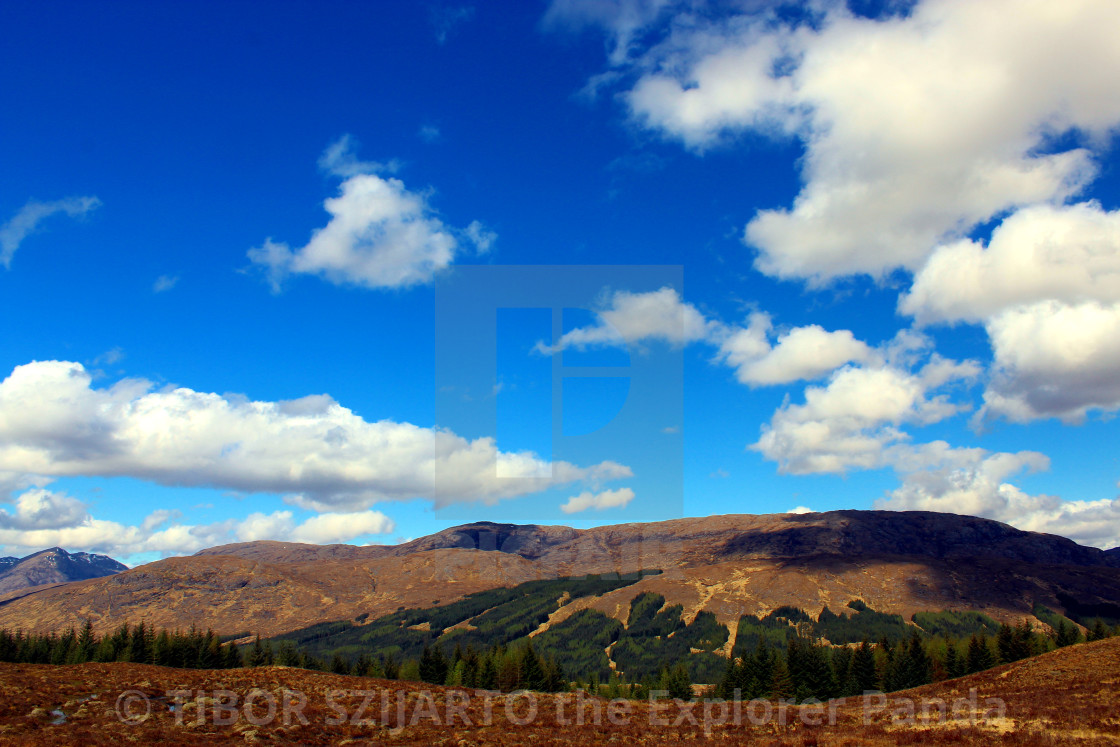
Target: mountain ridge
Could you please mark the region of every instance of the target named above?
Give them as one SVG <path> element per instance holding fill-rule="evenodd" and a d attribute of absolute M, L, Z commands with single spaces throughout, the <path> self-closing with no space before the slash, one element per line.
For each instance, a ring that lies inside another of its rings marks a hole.
<path fill-rule="evenodd" d="M 0 564 L 10 560 L 16 562 L 0 566 L 0 594 L 33 587 L 99 578 L 128 570 L 127 566 L 108 556 L 81 552 L 70 553 L 59 547 L 53 547 L 19 558 L 0 558 Z"/>
<path fill-rule="evenodd" d="M 1003 621 L 1032 620 L 1035 604 L 1056 610 L 1111 609 L 1120 604 L 1120 557 L 1061 537 L 1022 531 L 990 520 L 930 512 L 840 511 L 815 514 L 728 515 L 580 529 L 480 522 L 454 527 L 394 546 L 313 545 L 267 541 L 220 546 L 144 565 L 111 577 L 28 591 L 17 599 L 0 597 L 0 627 L 59 631 L 89 618 L 101 627 L 143 621 L 172 628 L 194 625 L 227 634 L 251 631 L 271 636 L 320 622 L 390 614 L 402 606 L 431 606 L 456 600 L 471 592 L 541 579 L 656 569 L 664 571 L 632 586 L 564 606 L 564 616 L 587 606 L 617 619 L 625 615 L 634 594 L 649 591 L 683 607 L 687 621 L 706 609 L 727 625 L 745 614 L 763 614 L 779 606 L 794 605 L 816 615 L 825 605 L 836 610 L 857 597 L 879 610 L 909 617 L 916 612 L 949 609 L 977 610 Z"/>
<path fill-rule="evenodd" d="M 1033 562 L 1095 566 L 1120 567 L 1120 548 L 1106 551 L 1080 545 L 1066 537 L 1022 530 L 992 520 L 938 512 L 843 510 L 805 514 L 731 514 L 643 523 L 630 523 L 583 529 L 549 525 L 477 522 L 461 525 L 397 545 L 352 546 L 346 545 L 317 545 L 263 541 L 218 546 L 198 551 L 195 556 L 228 554 L 261 559 L 303 553 L 307 556 L 369 558 L 399 556 L 427 550 L 459 548 L 510 553 L 532 560 L 562 559 L 570 542 L 580 549 L 622 547 L 635 532 L 643 543 L 669 544 L 682 539 L 680 528 L 691 532 L 692 537 L 724 535 L 724 546 L 705 559 L 693 553 L 681 558 L 687 562 L 713 562 L 718 557 L 799 557 L 815 554 L 845 554 L 853 552 L 902 556 L 919 555 L 944 559 L 956 557 L 996 557 Z M 934 543 L 936 551 L 913 552 L 914 535 L 931 526 L 938 531 L 926 532 L 926 541 Z M 814 532 L 814 538 L 794 537 L 781 531 L 793 527 Z"/>

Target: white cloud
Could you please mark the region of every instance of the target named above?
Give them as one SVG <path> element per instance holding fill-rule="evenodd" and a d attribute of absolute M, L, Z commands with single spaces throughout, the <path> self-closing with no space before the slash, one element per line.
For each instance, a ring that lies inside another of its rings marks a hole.
<path fill-rule="evenodd" d="M 589 347 L 634 345 L 650 341 L 660 341 L 674 345 L 701 342 L 717 347 L 715 360 L 736 369 L 736 376 L 740 382 L 751 386 L 784 384 L 803 379 L 817 379 L 847 363 L 865 361 L 871 356 L 871 349 L 846 330 L 829 332 L 817 325 L 794 328 L 778 334 L 776 344 L 769 342 L 774 330 L 770 316 L 762 312 L 751 313 L 746 327 L 732 327 L 708 318 L 694 306 L 683 301 L 675 289 L 666 287 L 650 292 L 617 291 L 605 297 L 598 311 L 599 321 L 591 326 L 573 329 L 562 336 L 557 345 L 551 346 L 539 341 L 535 347 L 536 352 L 546 354 L 567 348 L 584 349 Z"/>
<path fill-rule="evenodd" d="M 1120 500 L 1072 501 L 1049 495 L 1030 495 L 1005 480 L 1024 470 L 1035 471 L 1049 469 L 1049 459 L 1038 452 L 1000 453 L 989 455 L 980 451 L 965 465 L 918 472 L 906 475 L 902 485 L 887 497 L 876 502 L 876 508 L 894 510 L 927 510 L 979 516 L 1004 522 L 1023 530 L 1062 535 L 1088 545 L 1106 548 L 1120 545 Z"/>
<path fill-rule="evenodd" d="M 22 493 L 15 501 L 15 513 L 0 508 L 0 528 L 18 530 L 41 530 L 72 526 L 89 518 L 85 504 L 63 493 L 53 492 L 41 489 L 33 489 Z"/>
<path fill-rule="evenodd" d="M 1115 341 L 1120 330 L 1120 211 L 1106 212 L 1093 202 L 1065 207 L 1040 206 L 1024 209 L 1008 217 L 994 231 L 986 249 L 978 242 L 964 240 L 940 247 L 916 276 L 911 291 L 900 300 L 900 310 L 915 316 L 919 323 L 981 322 L 985 327 L 993 349 L 993 372 L 985 398 L 984 416 L 1024 422 L 1038 418 L 1057 417 L 1072 422 L 1081 421 L 1091 409 L 1120 410 L 1120 382 L 1115 375 L 1120 357 Z"/>
<path fill-rule="evenodd" d="M 424 194 L 410 191 L 399 179 L 379 176 L 373 172 L 388 169 L 382 164 L 358 161 L 351 152 L 349 139 L 344 138 L 326 150 L 319 165 L 333 175 L 344 177 L 338 196 L 325 201 L 324 206 L 331 218 L 327 225 L 314 231 L 307 245 L 296 249 L 270 238 L 247 253 L 251 261 L 265 269 L 275 290 L 279 290 L 285 278 L 293 274 L 319 275 L 331 282 L 373 288 L 402 288 L 430 282 L 437 273 L 450 265 L 460 249 L 455 230 L 446 226 L 431 209 Z M 475 222 L 462 233 L 484 249 L 491 244 L 495 236 Z"/>
<path fill-rule="evenodd" d="M 864 366 L 848 366 L 834 372 L 825 386 L 806 386 L 803 404 L 784 403 L 762 429 L 761 438 L 749 448 L 778 463 L 780 471 L 794 474 L 843 473 L 851 469 L 875 469 L 913 458 L 913 448 L 907 444 L 910 436 L 901 430 L 903 424 L 926 425 L 943 420 L 969 408 L 968 404 L 952 403 L 947 393 L 936 393 L 939 388 L 952 382 L 972 379 L 980 373 L 976 363 L 947 361 L 934 353 L 914 371 L 915 345 L 922 344 L 927 353 L 929 341 L 904 331 Z"/>
<path fill-rule="evenodd" d="M 380 511 L 361 511 L 345 513 L 325 513 L 308 519 L 292 531 L 291 536 L 294 541 L 321 544 L 345 542 L 355 537 L 370 534 L 386 534 L 393 531 L 394 523 Z"/>
<path fill-rule="evenodd" d="M 63 213 L 71 217 L 80 217 L 100 206 L 101 202 L 96 196 L 68 197 L 59 201 L 45 202 L 30 200 L 8 221 L 0 227 L 0 264 L 9 269 L 14 255 L 25 238 L 36 230 L 41 222 L 52 215 Z"/>
<path fill-rule="evenodd" d="M 1120 409 L 1120 344 L 1120 303 L 1103 304 L 1095 302 L 1067 306 L 1053 300 L 1005 311 L 986 324 L 994 353 L 993 374 L 984 396 L 983 416 L 1001 416 L 1016 422 L 1026 422 L 1035 418 L 1057 417 L 1069 422 L 1080 422 L 1092 408 L 1111 412 Z"/>
<path fill-rule="evenodd" d="M 172 509 L 157 509 L 144 518 L 140 526 L 141 530 L 148 531 L 155 529 L 173 520 L 178 518 L 182 515 L 180 511 Z"/>
<path fill-rule="evenodd" d="M 640 293 L 620 290 L 607 297 L 598 312 L 600 320 L 596 325 L 574 329 L 563 335 L 556 346 L 550 347 L 541 342 L 536 345 L 538 352 L 548 353 L 568 348 L 583 349 L 599 346 L 617 346 L 653 341 L 660 341 L 678 345 L 707 339 L 712 333 L 715 325 L 707 320 L 693 305 L 683 302 L 676 290 L 669 286 L 656 291 Z"/>
<path fill-rule="evenodd" d="M 787 513 L 798 515 L 813 513 L 816 513 L 813 509 L 803 506 L 798 506 L 789 510 Z"/>
<path fill-rule="evenodd" d="M 776 344 L 772 346 L 767 338 L 772 326 L 769 316 L 761 312 L 751 316 L 747 327 L 731 331 L 720 344 L 718 359 L 737 369 L 736 376 L 741 383 L 753 386 L 783 384 L 795 381 L 816 379 L 850 362 L 862 362 L 871 358 L 872 351 L 866 344 L 857 340 L 849 330 L 830 332 L 817 325 L 794 328 L 778 336 Z"/>
<path fill-rule="evenodd" d="M 589 491 L 571 497 L 560 507 L 563 512 L 569 514 L 576 513 L 592 509 L 599 511 L 611 508 L 619 508 L 624 507 L 632 501 L 635 495 L 633 490 L 629 488 L 622 488 L 615 490 L 607 490 L 596 494 Z"/>
<path fill-rule="evenodd" d="M 227 543 L 263 540 L 278 540 L 317 543 L 345 542 L 368 534 L 389 534 L 395 529 L 394 522 L 380 511 L 362 511 L 342 513 L 323 513 L 296 524 L 291 511 L 278 511 L 268 514 L 256 512 L 243 519 L 230 519 L 206 525 L 167 524 L 180 518 L 180 511 L 157 508 L 136 526 L 96 519 L 89 515 L 85 504 L 61 494 L 34 489 L 18 497 L 16 515 L 0 510 L 0 545 L 9 548 L 38 549 L 55 546 L 68 549 L 103 553 L 118 557 L 143 553 L 157 553 L 164 556 L 191 553 L 203 548 Z"/>
<path fill-rule="evenodd" d="M 553 0 L 542 22 L 546 28 L 567 27 L 576 29 L 593 25 L 606 27 L 612 34 L 611 63 L 616 64 L 623 62 L 629 54 L 633 40 L 666 9 L 672 6 L 672 0 Z"/>
<path fill-rule="evenodd" d="M 400 168 L 400 164 L 395 160 L 384 163 L 373 161 L 363 161 L 358 158 L 355 152 L 358 146 L 356 141 L 350 134 L 345 134 L 325 149 L 318 161 L 318 166 L 320 170 L 328 174 L 345 179 L 354 176 L 377 173 L 394 173 Z"/>
<path fill-rule="evenodd" d="M 899 309 L 924 324 L 936 322 L 983 322 L 1007 310 L 1043 301 L 1059 301 L 1067 304 L 1120 301 L 1120 211 L 1104 211 L 1098 204 L 1092 202 L 1060 207 L 1043 205 L 1023 209 L 1008 217 L 993 231 L 986 249 L 981 243 L 966 239 L 939 247 L 916 275 L 911 290 L 900 299 Z"/>
<path fill-rule="evenodd" d="M 909 15 L 875 20 L 852 16 L 841 3 L 827 3 L 819 23 L 792 28 L 770 14 L 736 16 L 710 22 L 703 13 L 681 12 L 631 67 L 639 76 L 625 97 L 634 120 L 700 152 L 746 130 L 796 137 L 804 143 L 803 188 L 789 209 L 761 210 L 746 227 L 745 240 L 760 250 L 756 265 L 767 274 L 820 281 L 861 272 L 880 277 L 894 268 L 918 269 L 935 247 L 1006 211 L 1038 203 L 1060 203 L 1077 194 L 1097 173 L 1095 155 L 1120 120 L 1120 50 L 1111 31 L 1120 25 L 1120 6 L 1111 0 L 928 0 L 915 5 Z M 612 18 L 584 14 L 587 19 L 622 29 Z M 1059 137 L 1074 132 L 1077 146 L 1060 145 Z M 639 15 L 636 28 L 649 23 L 652 12 Z"/>
<path fill-rule="evenodd" d="M 390 421 L 368 422 L 324 394 L 290 401 L 265 402 L 171 387 L 155 390 L 147 380 L 125 379 L 106 389 L 93 389 L 91 376 L 79 363 L 48 361 L 20 365 L 0 385 L 0 471 L 47 476 L 126 476 L 172 486 L 211 486 L 246 492 L 293 494 L 292 502 L 320 511 L 364 509 L 376 501 L 431 498 L 438 504 L 479 501 L 487 504 L 575 482 L 597 483 L 632 475 L 630 468 L 608 461 L 587 468 L 560 461 L 550 463 L 530 452 L 500 452 L 492 438 L 465 439 L 451 432 Z"/>
<path fill-rule="evenodd" d="M 469 241 L 475 245 L 479 253 L 483 254 L 488 252 L 497 238 L 497 234 L 483 225 L 480 221 L 476 220 L 471 222 L 463 232 Z"/>

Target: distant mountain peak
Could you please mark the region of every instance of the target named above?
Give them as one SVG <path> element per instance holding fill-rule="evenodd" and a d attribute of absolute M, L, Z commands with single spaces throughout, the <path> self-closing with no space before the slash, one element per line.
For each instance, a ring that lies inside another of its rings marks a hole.
<path fill-rule="evenodd" d="M 82 552 L 71 553 L 60 547 L 52 547 L 31 554 L 22 558 L 0 558 L 0 594 L 23 588 L 103 577 L 128 570 L 127 566 L 107 556 Z"/>

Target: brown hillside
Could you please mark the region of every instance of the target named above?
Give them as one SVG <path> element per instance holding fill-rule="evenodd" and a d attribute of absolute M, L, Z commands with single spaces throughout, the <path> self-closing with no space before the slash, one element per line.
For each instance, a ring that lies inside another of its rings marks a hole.
<path fill-rule="evenodd" d="M 537 577 L 533 563 L 516 556 L 460 550 L 437 550 L 400 558 L 273 563 L 228 556 L 173 558 L 141 566 L 113 577 L 57 586 L 38 592 L 29 589 L 11 602 L 0 601 L 0 627 L 45 631 L 63 629 L 89 618 L 99 630 L 108 630 L 126 622 L 144 622 L 158 627 L 185 628 L 194 625 L 227 634 L 249 631 L 269 636 L 322 621 L 351 618 L 366 612 L 376 616 L 396 611 L 400 606 L 429 606 L 494 586 L 514 585 Z"/>
<path fill-rule="evenodd" d="M 706 608 L 732 629 L 742 613 L 760 614 L 789 603 L 816 615 L 824 605 L 838 612 L 852 599 L 862 598 L 875 609 L 907 616 L 921 610 L 974 609 L 1008 621 L 1030 616 L 1035 603 L 1065 611 L 1067 601 L 1093 605 L 1120 605 L 1120 571 L 1113 556 L 1059 537 L 1020 531 L 994 521 L 939 513 L 840 511 L 807 515 L 722 516 L 588 529 L 480 523 L 458 527 L 397 546 L 363 547 L 258 542 L 212 548 L 189 558 L 176 558 L 145 565 L 110 578 L 56 587 L 0 602 L 0 627 L 44 630 L 66 628 L 89 616 L 100 628 L 144 621 L 173 627 L 194 624 L 228 634 L 249 631 L 270 635 L 322 622 L 452 601 L 473 591 L 540 578 L 658 568 L 666 573 L 596 599 L 582 599 L 560 611 L 557 619 L 588 605 L 624 620 L 630 599 L 641 590 L 655 591 L 684 606 L 687 618 Z"/>
<path fill-rule="evenodd" d="M 707 724 L 702 702 L 685 709 L 671 703 L 636 702 L 617 706 L 611 722 L 603 699 L 583 698 L 583 720 L 576 721 L 577 695 L 532 695 L 537 714 L 530 716 L 528 696 L 503 696 L 409 683 L 348 677 L 279 667 L 230 670 L 176 670 L 145 665 L 87 664 L 72 666 L 0 664 L 0 740 L 13 745 L 115 745 L 120 743 L 194 745 L 258 743 L 431 745 L 612 744 L 675 744 L 699 739 L 723 744 L 818 745 L 1008 744 L 1031 745 L 1113 745 L 1120 741 L 1120 638 L 1067 648 L 975 675 L 869 700 L 854 698 L 817 707 L 792 706 L 767 712 L 761 703 L 745 706 L 736 725 L 733 711 L 709 704 Z M 252 694 L 256 708 L 215 710 L 214 701 L 242 704 Z M 269 718 L 269 700 L 276 704 L 275 717 Z M 601 711 L 600 723 L 594 723 L 594 709 Z M 462 703 L 457 714 L 447 708 Z"/>

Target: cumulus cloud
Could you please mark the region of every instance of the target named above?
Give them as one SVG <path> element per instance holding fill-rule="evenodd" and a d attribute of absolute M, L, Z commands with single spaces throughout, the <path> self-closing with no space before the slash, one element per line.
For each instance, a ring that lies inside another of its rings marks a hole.
<path fill-rule="evenodd" d="M 340 513 L 324 513 L 297 523 L 291 511 L 278 511 L 268 514 L 256 512 L 243 519 L 230 519 L 210 524 L 196 525 L 177 523 L 180 512 L 160 508 L 144 518 L 138 526 L 92 518 L 85 504 L 62 494 L 33 489 L 18 497 L 16 514 L 0 510 L 0 545 L 28 550 L 57 546 L 78 550 L 121 556 L 154 552 L 164 556 L 191 553 L 203 548 L 234 542 L 245 542 L 265 539 L 317 543 L 344 542 L 370 534 L 387 534 L 395 530 L 394 522 L 381 512 L 370 510 Z"/>
<path fill-rule="evenodd" d="M 683 301 L 675 289 L 665 286 L 657 291 L 637 293 L 621 290 L 608 295 L 598 310 L 599 321 L 596 325 L 573 329 L 562 336 L 556 346 L 551 347 L 540 342 L 536 347 L 538 352 L 547 353 L 569 348 L 580 349 L 658 341 L 679 345 L 706 339 L 712 332 L 713 326 L 696 307 Z"/>
<path fill-rule="evenodd" d="M 760 439 L 749 447 L 778 464 L 780 471 L 795 474 L 828 473 L 842 474 L 851 469 L 876 469 L 915 459 L 914 447 L 909 446 L 909 435 L 902 430 L 902 425 L 931 425 L 970 408 L 970 404 L 951 401 L 949 394 L 938 390 L 948 384 L 973 379 L 981 372 L 977 363 L 951 361 L 929 352 L 929 340 L 904 331 L 863 366 L 847 366 L 834 372 L 824 386 L 806 386 L 802 405 L 786 401 L 763 427 Z M 916 358 L 924 362 L 914 366 Z"/>
<path fill-rule="evenodd" d="M 748 326 L 727 331 L 719 345 L 718 359 L 736 369 L 736 376 L 741 383 L 753 386 L 782 384 L 800 380 L 816 379 L 850 362 L 862 362 L 871 358 L 872 350 L 847 330 L 829 332 L 817 325 L 794 328 L 779 335 L 775 345 L 771 345 L 768 338 L 773 326 L 768 314 L 756 313 L 750 316 Z"/>
<path fill-rule="evenodd" d="M 986 248 L 982 242 L 967 239 L 940 246 L 915 276 L 911 289 L 900 300 L 899 309 L 923 324 L 939 322 L 983 322 L 1007 310 L 1043 301 L 1056 301 L 1071 305 L 1094 301 L 1105 303 L 1120 302 L 1120 211 L 1105 211 L 1095 202 L 1066 206 L 1035 206 L 1017 211 L 994 229 Z"/>
<path fill-rule="evenodd" d="M 635 495 L 633 490 L 628 487 L 615 490 L 608 490 L 597 493 L 585 491 L 578 495 L 570 497 L 566 503 L 562 504 L 560 508 L 564 513 L 571 514 L 593 509 L 599 511 L 611 508 L 619 508 L 624 507 L 632 501 Z"/>
<path fill-rule="evenodd" d="M 16 530 L 34 530 L 55 529 L 72 526 L 83 522 L 89 518 L 85 504 L 63 493 L 53 492 L 41 489 L 34 489 L 22 493 L 15 501 L 15 512 L 0 508 L 0 528 Z"/>
<path fill-rule="evenodd" d="M 739 382 L 752 386 L 783 384 L 803 379 L 816 379 L 847 363 L 868 360 L 872 350 L 846 330 L 830 332 L 817 325 L 795 328 L 779 333 L 775 344 L 769 340 L 775 333 L 771 317 L 762 311 L 751 314 L 745 327 L 731 326 L 706 317 L 694 305 L 684 302 L 674 288 L 665 287 L 651 292 L 617 291 L 606 296 L 598 310 L 599 321 L 593 325 L 574 329 L 564 334 L 554 347 L 538 341 L 535 352 L 547 354 L 568 348 L 582 349 L 599 346 L 623 346 L 658 341 L 674 345 L 702 342 L 717 348 L 715 360 L 735 369 Z"/>
<path fill-rule="evenodd" d="M 911 291 L 900 299 L 900 311 L 914 316 L 919 323 L 979 322 L 986 328 L 993 351 L 993 368 L 982 417 L 1002 417 L 1019 423 L 1050 416 L 1077 423 L 1093 408 L 1108 412 L 1120 409 L 1120 383 L 1114 373 L 1120 360 L 1115 340 L 1120 329 L 1120 211 L 1107 212 L 1094 202 L 1064 207 L 1042 206 L 1026 208 L 1008 217 L 994 230 L 986 248 L 980 242 L 963 240 L 940 247 L 916 276 Z"/>
<path fill-rule="evenodd" d="M 71 217 L 80 217 L 100 206 L 102 202 L 95 196 L 80 196 L 49 202 L 30 200 L 9 220 L 0 227 L 0 264 L 9 269 L 15 253 L 25 238 L 36 230 L 41 222 L 53 215 L 63 213 Z"/>
<path fill-rule="evenodd" d="M 1087 545 L 1108 548 L 1120 545 L 1120 500 L 1064 500 L 1056 496 L 1028 494 L 1007 480 L 1020 472 L 1049 469 L 1049 460 L 1045 455 L 1035 452 L 989 454 L 977 451 L 965 463 L 906 475 L 901 486 L 876 503 L 876 508 L 894 510 L 927 510 L 973 515 L 998 520 L 1024 530 L 1063 535 Z"/>
<path fill-rule="evenodd" d="M 476 222 L 462 232 L 446 226 L 428 204 L 426 194 L 411 191 L 398 179 L 379 175 L 374 172 L 390 170 L 386 165 L 360 161 L 352 154 L 350 139 L 344 138 L 327 149 L 320 161 L 320 168 L 343 179 L 338 196 L 324 201 L 324 207 L 331 217 L 326 226 L 316 230 L 307 245 L 293 249 L 288 244 L 270 239 L 247 252 L 251 261 L 266 271 L 274 290 L 279 290 L 285 278 L 294 274 L 318 275 L 333 283 L 377 289 L 409 287 L 430 282 L 437 273 L 450 265 L 461 248 L 456 234 L 464 235 L 480 246 L 488 247 L 495 237 Z"/>
<path fill-rule="evenodd" d="M 1120 52 L 1110 31 L 1120 25 L 1120 6 L 1110 0 L 991 0 L 925 0 L 903 15 L 875 20 L 855 16 L 841 3 L 823 3 L 816 23 L 791 26 L 774 13 L 743 13 L 717 18 L 677 3 L 667 27 L 644 37 L 638 32 L 662 14 L 660 4 L 635 3 L 634 33 L 621 37 L 620 8 L 576 16 L 608 27 L 626 50 L 640 37 L 659 40 L 641 53 L 615 56 L 628 62 L 616 80 L 635 80 L 624 96 L 634 121 L 701 152 L 747 131 L 799 139 L 804 145 L 803 188 L 790 207 L 759 211 L 746 227 L 744 240 L 758 249 L 757 268 L 773 276 L 822 282 L 850 274 L 884 275 L 896 267 L 917 270 L 936 247 L 1009 210 L 1039 203 L 1060 204 L 1078 193 L 1098 173 L 1095 155 L 1120 120 Z M 554 3 L 550 16 L 582 4 Z"/>
<path fill-rule="evenodd" d="M 210 486 L 242 491 L 289 494 L 292 502 L 320 511 L 361 510 L 378 501 L 431 498 L 438 504 L 479 501 L 487 504 L 575 482 L 597 483 L 632 475 L 628 467 L 607 461 L 587 468 L 560 461 L 548 462 L 530 452 L 500 452 L 492 438 L 465 439 L 449 431 L 384 420 L 368 422 L 324 394 L 290 401 L 265 402 L 171 387 L 156 389 L 147 381 L 129 378 L 105 389 L 93 389 L 91 376 L 79 362 L 43 361 L 16 367 L 0 385 L 0 471 L 47 476 L 127 476 L 173 486 Z"/>
<path fill-rule="evenodd" d="M 1069 422 L 1080 422 L 1091 409 L 1114 411 L 1120 408 L 1120 379 L 1116 373 L 1120 368 L 1120 303 L 1102 304 L 1094 301 L 1070 306 L 1052 300 L 1002 312 L 986 323 L 994 354 L 993 373 L 985 397 L 981 417 L 1002 417 L 1015 422 L 1027 422 L 1036 418 L 1056 417 Z"/>

